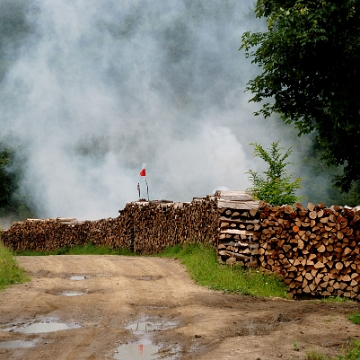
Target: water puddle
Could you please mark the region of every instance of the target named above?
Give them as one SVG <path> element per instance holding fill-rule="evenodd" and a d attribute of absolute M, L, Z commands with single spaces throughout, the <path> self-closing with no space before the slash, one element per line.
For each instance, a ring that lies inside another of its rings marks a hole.
<path fill-rule="evenodd" d="M 117 360 L 156 360 L 160 359 L 165 360 L 172 360 L 176 358 L 174 354 L 167 356 L 161 351 L 159 346 L 157 346 L 150 344 L 142 344 L 139 343 L 135 344 L 125 344 L 118 347 L 115 353 L 113 358 Z"/>
<path fill-rule="evenodd" d="M 82 275 L 73 275 L 68 278 L 71 280 L 76 281 L 80 281 L 90 278 L 90 276 Z"/>
<path fill-rule="evenodd" d="M 170 306 L 166 306 L 154 305 L 147 305 L 143 306 L 138 306 L 138 308 L 142 309 L 159 310 L 165 310 L 170 309 Z"/>
<path fill-rule="evenodd" d="M 85 294 L 83 292 L 73 291 L 64 291 L 60 293 L 62 294 L 60 295 L 66 296 L 70 296 L 68 297 L 75 296 L 80 296 Z"/>
<path fill-rule="evenodd" d="M 137 342 L 133 343 L 120 345 L 116 350 L 114 354 L 114 359 L 119 360 L 129 360 L 127 359 L 136 360 L 158 360 L 162 359 L 167 360 L 173 360 L 177 358 L 175 354 L 179 350 L 176 346 L 172 348 L 172 350 L 161 347 L 152 343 L 149 336 L 152 331 L 160 331 L 174 328 L 178 325 L 175 321 L 164 319 L 141 318 L 140 320 L 129 324 L 125 329 L 129 330 L 139 338 Z"/>
<path fill-rule="evenodd" d="M 158 320 L 155 321 L 149 320 L 146 321 L 142 321 L 131 323 L 125 328 L 131 331 L 135 334 L 140 333 L 146 333 L 157 330 L 165 330 L 175 328 L 177 324 L 176 322 L 168 320 L 162 320 L 164 321 Z"/>
<path fill-rule="evenodd" d="M 80 328 L 80 324 L 72 324 L 56 322 L 55 320 L 46 320 L 48 321 L 37 322 L 25 324 L 18 325 L 14 325 L 4 330 L 6 331 L 23 333 L 30 334 L 45 333 L 71 329 Z"/>
<path fill-rule="evenodd" d="M 12 341 L 0 342 L 0 348 L 25 348 L 34 347 L 36 343 L 35 341 L 29 341 L 16 340 Z"/>

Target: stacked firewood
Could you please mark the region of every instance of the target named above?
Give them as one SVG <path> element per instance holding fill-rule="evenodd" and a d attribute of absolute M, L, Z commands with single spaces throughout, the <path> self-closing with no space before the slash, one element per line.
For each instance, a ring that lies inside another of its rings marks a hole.
<path fill-rule="evenodd" d="M 217 204 L 213 197 L 208 196 L 204 198 L 194 198 L 192 202 L 188 203 L 174 203 L 170 201 L 162 201 L 140 202 L 133 204 L 134 210 L 134 248 L 137 254 L 155 254 L 160 252 L 167 247 L 177 245 L 182 245 L 190 243 L 202 243 L 215 246 L 217 242 L 218 226 L 218 221 L 219 215 L 217 211 Z"/>
<path fill-rule="evenodd" d="M 2 231 L 1 239 L 5 245 L 15 251 L 22 250 L 45 251 L 52 251 L 66 247 L 71 248 L 75 246 L 83 246 L 91 242 L 98 246 L 108 246 L 111 248 L 127 248 L 130 242 L 125 225 L 128 215 L 114 219 L 111 218 L 93 221 L 78 221 L 73 218 L 39 219 L 29 219 L 23 222 L 14 223 L 9 229 Z"/>
<path fill-rule="evenodd" d="M 360 279 L 360 209 L 335 206 L 328 208 L 322 203 L 316 205 L 309 203 L 306 209 L 299 203 L 293 207 L 288 205 L 272 207 L 268 205 L 261 212 L 261 228 L 260 247 L 257 251 L 260 267 L 263 271 L 278 274 L 283 278 L 289 292 L 295 296 L 307 295 L 318 296 L 342 296 L 360 299 L 359 291 Z"/>
<path fill-rule="evenodd" d="M 217 244 L 218 224 L 219 215 L 217 211 L 217 205 L 214 197 L 208 196 L 204 198 L 194 198 L 191 203 L 174 203 L 170 201 L 133 202 L 127 204 L 118 217 L 92 221 L 78 221 L 73 218 L 41 219 L 29 219 L 23 222 L 14 223 L 9 229 L 3 231 L 1 237 L 4 244 L 13 250 L 53 251 L 66 247 L 83 246 L 91 242 L 97 246 L 108 246 L 112 249 L 117 248 L 122 249 L 126 248 L 140 254 L 155 254 L 170 246 L 199 242 L 215 246 Z"/>
<path fill-rule="evenodd" d="M 250 194 L 244 191 L 217 191 L 215 195 L 218 200 L 218 206 L 220 215 L 219 224 L 220 230 L 218 246 L 218 258 L 219 262 L 229 264 L 241 264 L 242 266 L 253 267 L 258 265 L 257 260 L 253 256 L 259 247 L 260 228 L 261 230 L 259 210 L 266 205 L 263 201 L 255 201 Z"/>

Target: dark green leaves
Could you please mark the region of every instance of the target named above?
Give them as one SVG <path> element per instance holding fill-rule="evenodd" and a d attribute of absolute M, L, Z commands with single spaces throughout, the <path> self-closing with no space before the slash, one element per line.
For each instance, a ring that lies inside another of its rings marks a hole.
<path fill-rule="evenodd" d="M 360 140 L 360 0 L 336 1 L 282 1 L 258 0 L 255 11 L 258 17 L 267 16 L 268 32 L 254 33 L 247 32 L 243 34 L 241 50 L 245 50 L 245 55 L 262 69 L 262 73 L 249 82 L 246 89 L 254 94 L 251 101 L 263 103 L 261 107 L 255 114 L 268 117 L 273 113 L 279 113 L 284 122 L 295 125 L 300 135 L 316 131 L 317 139 L 323 150 L 325 163 L 338 166 L 343 166 L 344 172 L 338 183 L 345 190 L 349 190 L 353 182 L 360 179 L 360 146 L 355 146 Z M 352 146 L 351 152 L 348 146 Z"/>

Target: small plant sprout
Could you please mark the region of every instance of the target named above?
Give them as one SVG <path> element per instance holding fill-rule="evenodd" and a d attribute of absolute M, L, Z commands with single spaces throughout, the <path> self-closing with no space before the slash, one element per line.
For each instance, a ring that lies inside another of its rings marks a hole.
<path fill-rule="evenodd" d="M 296 340 L 293 345 L 295 351 L 299 351 L 300 350 L 299 347 L 298 343 Z"/>

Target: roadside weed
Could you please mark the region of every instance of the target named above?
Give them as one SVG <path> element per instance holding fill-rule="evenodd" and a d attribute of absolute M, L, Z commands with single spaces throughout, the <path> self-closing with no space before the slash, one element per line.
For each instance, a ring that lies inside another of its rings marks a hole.
<path fill-rule="evenodd" d="M 347 317 L 352 323 L 360 325 L 360 313 L 356 313 L 352 314 Z"/>
<path fill-rule="evenodd" d="M 8 285 L 16 284 L 28 281 L 29 277 L 25 274 L 23 269 L 19 267 L 14 257 L 10 251 L 0 242 L 0 290 L 5 289 Z"/>

